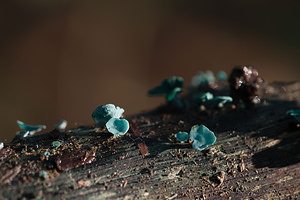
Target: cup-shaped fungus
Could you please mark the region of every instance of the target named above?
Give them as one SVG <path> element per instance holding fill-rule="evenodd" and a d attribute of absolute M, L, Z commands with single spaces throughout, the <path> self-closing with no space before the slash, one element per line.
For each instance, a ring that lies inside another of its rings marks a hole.
<path fill-rule="evenodd" d="M 47 128 L 46 127 L 45 125 L 35 125 L 37 126 L 28 125 L 23 122 L 19 120 L 17 120 L 17 123 L 21 129 L 23 129 L 27 131 L 31 131 L 36 132 L 40 131 Z"/>
<path fill-rule="evenodd" d="M 44 125 L 35 125 L 37 126 L 28 125 L 23 122 L 19 120 L 16 121 L 18 125 L 20 128 L 25 130 L 25 131 L 17 133 L 17 136 L 24 137 L 30 136 L 35 134 L 36 132 L 40 132 L 41 130 L 46 129 L 46 126 Z"/>
<path fill-rule="evenodd" d="M 186 141 L 188 141 L 189 137 L 188 133 L 186 132 L 180 132 L 182 131 L 178 132 L 179 133 L 175 134 L 175 138 L 182 143 Z"/>
<path fill-rule="evenodd" d="M 209 130 L 206 126 L 202 125 L 195 125 L 191 128 L 190 135 L 190 139 L 194 141 L 193 142 L 192 147 L 197 150 L 201 150 L 200 151 L 215 143 L 216 139 L 216 138 L 213 132 Z"/>
<path fill-rule="evenodd" d="M 173 76 L 173 77 L 163 80 L 163 82 L 158 86 L 154 88 L 149 90 L 148 93 L 150 95 L 165 95 L 166 100 L 168 101 L 172 101 L 177 95 L 178 94 L 182 92 L 183 82 L 183 78 Z"/>
<path fill-rule="evenodd" d="M 61 142 L 59 141 L 53 141 L 52 144 L 53 147 L 58 148 L 61 146 Z"/>
<path fill-rule="evenodd" d="M 217 103 L 218 105 L 218 107 L 223 107 L 224 105 L 225 104 L 229 102 L 232 102 L 233 101 L 232 97 L 228 96 L 217 96 L 214 98 L 210 100 L 213 101 Z"/>
<path fill-rule="evenodd" d="M 226 81 L 228 77 L 226 72 L 222 71 L 219 71 L 217 74 L 218 79 L 222 81 Z"/>
<path fill-rule="evenodd" d="M 107 130 L 111 133 L 116 137 L 120 135 L 124 135 L 128 131 L 129 127 L 129 123 L 126 119 L 112 118 L 106 123 L 106 126 Z"/>
<path fill-rule="evenodd" d="M 92 114 L 92 117 L 95 122 L 96 123 L 100 126 L 104 126 L 111 118 L 117 118 L 119 119 L 122 115 L 124 113 L 124 109 L 119 107 L 112 104 L 106 104 L 101 106 L 100 106 L 95 109 Z"/>
<path fill-rule="evenodd" d="M 62 131 L 66 129 L 68 122 L 65 120 L 61 120 L 60 122 L 55 125 L 55 128 Z"/>
<path fill-rule="evenodd" d="M 204 92 L 206 93 L 197 94 L 193 96 L 194 101 L 197 103 L 202 103 L 206 101 L 214 99 L 213 98 L 213 94 L 209 92 Z"/>
<path fill-rule="evenodd" d="M 288 115 L 293 116 L 299 123 L 300 121 L 300 109 L 291 109 L 293 110 L 289 110 L 285 113 Z"/>
<path fill-rule="evenodd" d="M 203 72 L 200 71 L 197 75 L 195 75 L 192 79 L 192 85 L 196 87 L 205 86 L 213 84 L 215 81 L 215 77 L 213 73 L 214 72 L 207 70 L 209 71 Z"/>

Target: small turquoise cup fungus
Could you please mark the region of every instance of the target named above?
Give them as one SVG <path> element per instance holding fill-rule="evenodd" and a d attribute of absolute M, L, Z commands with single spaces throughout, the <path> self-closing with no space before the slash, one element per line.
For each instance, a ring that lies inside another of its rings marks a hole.
<path fill-rule="evenodd" d="M 207 70 L 209 71 L 204 72 L 200 72 L 192 78 L 192 85 L 196 87 L 202 86 L 206 86 L 211 84 L 215 82 L 215 77 L 213 73 L 214 72 Z"/>
<path fill-rule="evenodd" d="M 216 138 L 213 132 L 209 130 L 206 126 L 202 125 L 194 125 L 191 129 L 190 134 L 190 138 L 193 142 L 192 147 L 197 150 L 201 150 L 200 151 L 215 143 L 216 139 Z"/>
<path fill-rule="evenodd" d="M 215 98 L 211 99 L 211 101 L 215 101 L 218 105 L 218 107 L 223 107 L 224 105 L 225 104 L 229 102 L 232 102 L 233 101 L 232 97 L 228 96 L 216 96 Z"/>
<path fill-rule="evenodd" d="M 285 113 L 288 115 L 293 116 L 299 123 L 300 121 L 300 109 L 291 109 L 293 110 L 289 110 Z"/>
<path fill-rule="evenodd" d="M 175 99 L 177 95 L 178 94 L 182 92 L 183 82 L 183 78 L 173 76 L 173 77 L 163 80 L 163 82 L 158 86 L 154 88 L 149 90 L 148 93 L 150 95 L 165 95 L 166 100 L 169 102 Z"/>
<path fill-rule="evenodd" d="M 180 132 L 182 131 L 178 132 L 179 133 L 175 134 L 175 138 L 182 143 L 186 141 L 188 141 L 189 137 L 188 133 L 186 132 Z"/>
<path fill-rule="evenodd" d="M 65 120 L 61 120 L 60 122 L 55 125 L 55 128 L 62 131 L 63 130 L 65 130 L 67 126 L 68 122 Z"/>
<path fill-rule="evenodd" d="M 107 130 L 111 133 L 116 137 L 120 135 L 124 135 L 129 129 L 129 123 L 126 119 L 112 118 L 106 123 L 106 126 Z"/>
<path fill-rule="evenodd" d="M 57 148 L 61 146 L 61 142 L 59 141 L 53 141 L 52 144 L 53 147 Z"/>
<path fill-rule="evenodd" d="M 16 121 L 20 128 L 26 130 L 24 131 L 28 131 L 32 134 L 33 134 L 40 131 L 47 128 L 46 127 L 45 125 L 38 125 L 36 126 L 28 125 L 23 122 L 19 120 Z"/>
<path fill-rule="evenodd" d="M 124 113 L 124 109 L 121 108 L 112 104 L 106 104 L 101 106 L 100 106 L 95 109 L 92 114 L 92 117 L 95 122 L 96 123 L 100 126 L 104 126 L 111 118 L 117 118 L 119 119 L 122 115 Z"/>
<path fill-rule="evenodd" d="M 209 92 L 205 92 L 207 93 L 195 94 L 193 97 L 194 101 L 198 103 L 202 103 L 206 101 L 214 99 L 213 98 L 213 94 Z"/>
<path fill-rule="evenodd" d="M 227 73 L 223 71 L 219 71 L 217 74 L 218 79 L 222 81 L 226 81 L 228 77 Z"/>
<path fill-rule="evenodd" d="M 40 176 L 45 179 L 48 177 L 48 173 L 44 170 L 43 170 L 40 172 Z"/>
<path fill-rule="evenodd" d="M 2 142 L 0 142 L 0 150 L 4 148 L 4 143 Z"/>

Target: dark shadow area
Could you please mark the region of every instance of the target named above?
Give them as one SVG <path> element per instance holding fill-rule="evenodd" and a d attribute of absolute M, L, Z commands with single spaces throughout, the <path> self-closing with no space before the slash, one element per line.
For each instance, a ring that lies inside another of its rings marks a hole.
<path fill-rule="evenodd" d="M 236 131 L 240 133 L 245 133 L 253 131 L 259 131 L 263 127 L 267 127 L 273 124 L 277 124 L 277 120 L 284 118 L 286 115 L 286 111 L 297 106 L 297 102 L 295 101 L 274 100 L 266 101 L 266 105 L 262 104 L 250 109 L 239 108 L 225 113 L 220 112 L 216 112 L 211 115 L 205 122 L 206 126 L 214 127 L 214 130 L 217 132 Z"/>
<path fill-rule="evenodd" d="M 253 155 L 252 159 L 253 163 L 256 168 L 261 168 L 266 167 L 273 168 L 286 167 L 286 166 L 295 164 L 300 162 L 300 130 L 298 127 L 298 130 L 293 132 L 287 132 L 288 136 L 286 136 L 287 138 L 282 139 L 280 143 L 267 149 L 257 153 Z"/>
<path fill-rule="evenodd" d="M 277 144 L 273 146 L 254 154 L 252 158 L 253 164 L 258 168 L 268 167 L 272 168 L 277 167 L 283 167 L 294 164 L 300 162 L 300 130 L 299 126 L 296 121 L 296 120 L 288 116 L 280 122 L 271 127 L 264 129 L 257 134 L 253 135 L 253 137 L 264 136 L 275 139 L 280 139 L 281 141 Z"/>
<path fill-rule="evenodd" d="M 192 149 L 191 144 L 183 143 L 185 144 L 176 143 L 172 143 L 172 142 L 168 140 L 169 136 L 169 134 L 165 134 L 167 135 L 163 135 L 150 138 L 145 138 L 144 140 L 147 145 L 150 155 L 146 157 L 152 158 L 156 157 L 159 154 L 165 151 L 172 149 Z"/>

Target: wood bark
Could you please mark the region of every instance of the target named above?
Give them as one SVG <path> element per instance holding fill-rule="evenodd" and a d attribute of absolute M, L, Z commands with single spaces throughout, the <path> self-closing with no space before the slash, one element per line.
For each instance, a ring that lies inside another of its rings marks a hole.
<path fill-rule="evenodd" d="M 48 133 L 13 141 L 1 150 L 0 159 L 1 174 L 0 199 L 28 199 L 32 198 L 41 199 L 295 199 L 300 197 L 300 130 L 296 120 L 292 117 L 285 114 L 288 109 L 299 107 L 300 88 L 298 83 L 273 84 L 276 91 L 261 104 L 249 110 L 241 108 L 233 110 L 206 112 L 191 111 L 180 113 L 167 112 L 162 109 L 129 117 L 136 125 L 135 130 L 130 130 L 128 134 L 114 139 L 106 130 L 87 126 L 75 128 L 59 134 Z M 179 131 L 189 131 L 194 124 L 203 124 L 216 133 L 217 140 L 214 145 L 202 151 L 193 150 L 190 143 L 180 143 L 176 142 L 173 135 Z M 60 171 L 55 164 L 61 154 L 73 151 L 82 152 L 77 155 L 82 155 L 75 168 L 67 171 Z M 145 144 L 149 154 L 142 156 L 141 148 L 138 144 Z M 51 143 L 56 140 L 62 141 L 62 145 L 58 148 L 54 148 Z M 93 151 L 95 155 L 95 160 L 87 160 Z M 42 169 L 48 174 L 45 178 L 41 176 Z M 49 151 L 51 156 L 44 156 L 44 151 Z"/>

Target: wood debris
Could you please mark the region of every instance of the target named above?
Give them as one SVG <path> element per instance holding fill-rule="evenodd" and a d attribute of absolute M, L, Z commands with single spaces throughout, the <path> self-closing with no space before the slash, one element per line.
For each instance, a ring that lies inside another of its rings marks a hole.
<path fill-rule="evenodd" d="M 19 165 L 17 166 L 12 169 L 11 169 L 4 174 L 1 178 L 0 181 L 0 185 L 4 185 L 11 182 L 20 172 L 21 170 L 21 165 Z"/>

